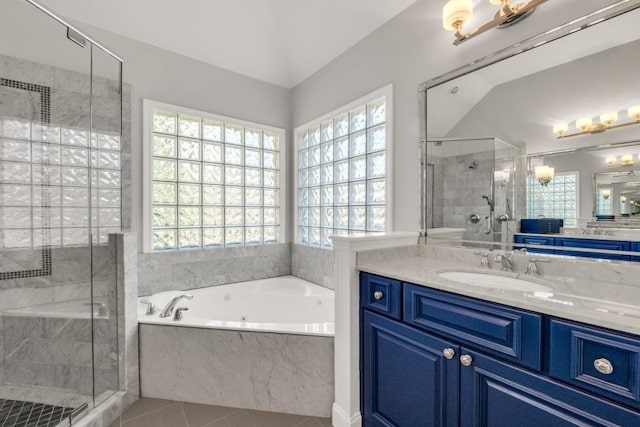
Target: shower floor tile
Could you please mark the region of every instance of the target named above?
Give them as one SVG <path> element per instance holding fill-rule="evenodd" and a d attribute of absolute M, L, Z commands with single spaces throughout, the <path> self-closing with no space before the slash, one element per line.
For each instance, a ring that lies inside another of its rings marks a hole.
<path fill-rule="evenodd" d="M 61 422 L 68 419 L 75 410 L 75 408 L 65 407 L 33 402 L 14 400 L 0 399 L 0 427 L 54 427 L 59 426 Z"/>

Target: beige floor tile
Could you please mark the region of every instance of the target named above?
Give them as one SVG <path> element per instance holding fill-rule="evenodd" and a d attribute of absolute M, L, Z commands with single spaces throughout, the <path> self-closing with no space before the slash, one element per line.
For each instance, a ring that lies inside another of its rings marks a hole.
<path fill-rule="evenodd" d="M 181 405 L 176 403 L 151 412 L 147 413 L 122 423 L 122 427 L 188 427 Z"/>
<path fill-rule="evenodd" d="M 332 427 L 331 420 L 330 418 L 309 417 L 304 420 L 299 424 L 298 424 L 294 427 Z"/>
<path fill-rule="evenodd" d="M 157 410 L 167 406 L 175 403 L 174 401 L 168 400 L 148 398 L 141 398 L 130 406 L 122 415 L 122 421 L 123 423 L 127 421 L 140 416 Z"/>
<path fill-rule="evenodd" d="M 206 427 L 263 427 L 255 424 L 253 422 L 245 410 L 239 410 L 232 413 L 232 414 L 207 425 Z"/>
<path fill-rule="evenodd" d="M 306 416 L 286 414 L 271 412 L 250 410 L 246 410 L 249 416 L 256 426 L 263 427 L 294 427 L 296 426 L 307 418 Z"/>
<path fill-rule="evenodd" d="M 183 410 L 187 420 L 189 427 L 200 427 L 204 426 L 231 414 L 237 410 L 233 408 L 217 406 L 188 403 L 182 403 Z"/>

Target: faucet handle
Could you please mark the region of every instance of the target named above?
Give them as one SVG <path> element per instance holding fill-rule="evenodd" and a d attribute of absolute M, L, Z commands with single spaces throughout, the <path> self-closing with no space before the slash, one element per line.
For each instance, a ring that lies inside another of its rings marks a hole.
<path fill-rule="evenodd" d="M 526 269 L 525 274 L 529 275 L 533 275 L 538 273 L 538 268 L 537 263 L 540 262 L 545 263 L 549 263 L 550 261 L 551 260 L 543 259 L 538 259 L 532 257 L 528 259 L 528 264 Z"/>
<path fill-rule="evenodd" d="M 179 321 L 183 319 L 183 311 L 187 311 L 190 309 L 187 307 L 178 307 L 175 311 L 174 318 L 173 316 L 173 321 Z"/>
<path fill-rule="evenodd" d="M 488 257 L 489 257 L 489 253 L 487 252 L 482 251 L 480 252 L 474 252 L 474 255 L 479 255 L 482 257 L 480 261 L 480 268 L 484 268 L 487 269 L 491 268 L 490 265 Z"/>
<path fill-rule="evenodd" d="M 147 315 L 147 316 L 155 314 L 156 309 L 153 303 L 147 299 L 144 299 L 140 301 L 140 302 L 147 305 L 147 307 L 145 315 Z"/>

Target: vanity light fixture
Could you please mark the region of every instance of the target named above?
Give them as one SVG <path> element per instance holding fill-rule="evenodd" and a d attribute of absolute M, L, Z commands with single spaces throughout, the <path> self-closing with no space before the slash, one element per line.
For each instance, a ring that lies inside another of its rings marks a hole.
<path fill-rule="evenodd" d="M 547 166 L 535 166 L 534 176 L 542 186 L 546 187 L 549 183 L 554 177 L 554 168 Z"/>
<path fill-rule="evenodd" d="M 626 203 L 627 199 L 627 197 L 623 195 L 623 196 L 620 197 L 620 201 L 623 203 Z"/>
<path fill-rule="evenodd" d="M 605 160 L 605 162 L 608 167 L 612 167 L 616 166 L 617 161 L 616 157 L 607 157 Z"/>
<path fill-rule="evenodd" d="M 618 111 L 601 114 L 597 123 L 593 123 L 592 118 L 582 118 L 575 121 L 576 128 L 579 132 L 567 134 L 569 127 L 568 123 L 559 123 L 553 126 L 553 131 L 557 136 L 558 139 L 566 138 L 580 135 L 600 133 L 611 129 L 615 129 L 632 125 L 640 124 L 640 105 L 629 108 L 627 111 L 627 115 L 632 121 L 624 122 L 626 123 L 615 124 L 619 119 Z"/>
<path fill-rule="evenodd" d="M 607 189 L 608 190 L 601 190 L 601 194 L 604 200 L 608 200 L 609 199 L 611 195 L 611 191 Z"/>
<path fill-rule="evenodd" d="M 516 4 L 512 4 L 512 0 L 489 0 L 489 2 L 501 7 L 492 20 L 468 32 L 463 32 L 463 27 L 469 23 L 473 15 L 473 7 L 472 0 L 448 0 L 443 9 L 443 27 L 447 30 L 454 32 L 456 39 L 453 44 L 456 46 L 468 40 L 493 28 L 505 28 L 519 22 L 531 14 L 540 5 L 549 0 L 530 0 L 526 2 Z"/>
<path fill-rule="evenodd" d="M 622 157 L 621 155 L 621 160 L 620 164 L 623 166 L 627 166 L 625 167 L 632 166 L 634 163 L 633 156 L 631 155 L 623 155 Z"/>

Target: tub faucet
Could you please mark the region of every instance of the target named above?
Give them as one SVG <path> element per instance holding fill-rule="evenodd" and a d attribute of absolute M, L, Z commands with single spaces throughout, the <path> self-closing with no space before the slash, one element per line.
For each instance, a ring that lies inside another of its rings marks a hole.
<path fill-rule="evenodd" d="M 495 260 L 496 262 L 500 262 L 502 267 L 501 269 L 502 271 L 511 272 L 513 271 L 513 263 L 511 259 L 512 252 L 505 252 L 504 254 L 500 254 L 496 256 Z"/>
<path fill-rule="evenodd" d="M 184 293 L 186 294 L 181 294 L 171 299 L 168 304 L 164 307 L 159 316 L 161 318 L 163 318 L 171 316 L 175 307 L 179 301 L 185 298 L 190 300 L 193 299 L 193 295 Z"/>

